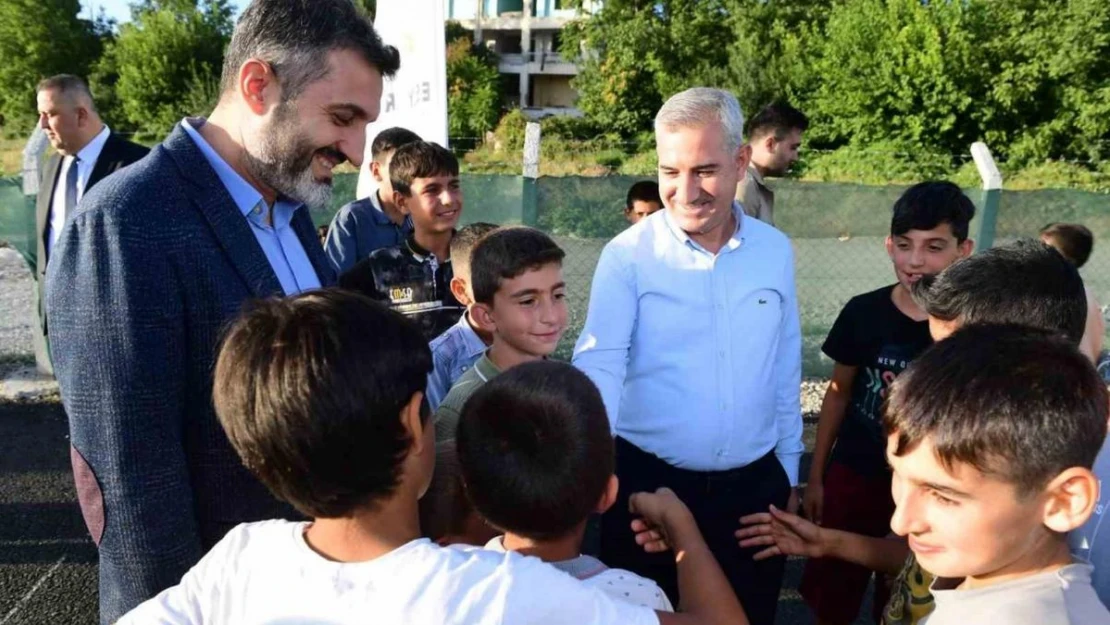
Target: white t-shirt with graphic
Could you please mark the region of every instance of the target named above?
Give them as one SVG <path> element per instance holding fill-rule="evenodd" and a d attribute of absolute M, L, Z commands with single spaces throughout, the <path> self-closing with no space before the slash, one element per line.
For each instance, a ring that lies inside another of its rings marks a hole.
<path fill-rule="evenodd" d="M 174 586 L 137 607 L 118 622 L 122 625 L 179 624 L 271 625 L 296 623 L 301 625 L 386 624 L 601 624 L 620 623 L 658 625 L 658 617 L 651 609 L 612 600 L 608 594 L 584 585 L 535 558 L 478 549 L 463 550 L 440 547 L 425 539 L 415 540 L 371 561 L 344 564 L 327 560 L 309 548 L 303 535 L 309 523 L 273 520 L 237 526 Z"/>
<path fill-rule="evenodd" d="M 547 563 L 579 580 L 585 585 L 596 588 L 621 601 L 663 612 L 674 612 L 673 607 L 668 597 L 655 582 L 626 570 L 609 568 L 600 561 L 590 556 L 581 555 L 571 560 Z M 501 535 L 489 540 L 485 547 L 488 550 L 505 553 Z"/>

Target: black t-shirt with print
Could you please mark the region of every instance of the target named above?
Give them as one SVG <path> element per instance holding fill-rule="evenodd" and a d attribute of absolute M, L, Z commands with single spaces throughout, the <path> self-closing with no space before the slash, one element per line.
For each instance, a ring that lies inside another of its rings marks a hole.
<path fill-rule="evenodd" d="M 453 273 L 450 259 L 439 264 L 434 255 L 421 247 L 410 233 L 406 241 L 398 246 L 379 249 L 359 263 L 340 279 L 341 287 L 347 283 L 356 290 L 382 302 L 413 320 L 419 327 L 426 340 L 430 341 L 457 323 L 465 308 L 456 299 L 449 288 Z"/>
<path fill-rule="evenodd" d="M 848 405 L 831 458 L 866 476 L 878 475 L 888 470 L 885 458 L 885 438 L 882 431 L 882 406 L 887 390 L 894 378 L 906 368 L 910 362 L 932 343 L 927 321 L 915 321 L 901 312 L 891 299 L 895 284 L 852 298 L 840 313 L 822 347 L 823 352 L 838 363 L 857 367 Z"/>

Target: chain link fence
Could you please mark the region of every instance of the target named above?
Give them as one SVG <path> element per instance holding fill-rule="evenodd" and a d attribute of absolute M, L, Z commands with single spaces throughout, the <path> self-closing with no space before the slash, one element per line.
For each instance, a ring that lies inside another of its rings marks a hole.
<path fill-rule="evenodd" d="M 888 232 L 891 206 L 906 187 L 805 182 L 782 180 L 773 182 L 776 193 L 776 225 L 792 238 L 796 256 L 796 273 L 804 342 L 804 374 L 813 377 L 829 375 L 831 364 L 820 352 L 820 346 L 839 311 L 850 297 L 893 282 L 894 274 L 883 243 Z M 592 277 L 603 245 L 627 226 L 622 209 L 628 187 L 642 178 L 629 176 L 524 178 L 519 176 L 464 174 L 461 179 L 465 203 L 462 223 L 484 222 L 533 225 L 551 234 L 567 252 L 564 268 L 570 304 L 570 324 L 557 356 L 568 358 L 585 319 Z M 1081 273 L 1103 303 L 1110 302 L 1110 195 L 1070 190 L 1004 191 L 996 223 L 996 245 L 1020 237 L 1035 237 L 1043 226 L 1053 221 L 1082 223 L 1092 230 L 1097 240 L 1093 255 Z M 19 251 L 31 265 L 35 262 L 34 196 L 23 196 L 19 178 L 0 178 L 0 239 Z M 327 224 L 341 204 L 353 197 L 358 176 L 349 174 L 336 176 L 333 207 L 312 214 L 317 224 Z M 968 188 L 967 192 L 978 204 L 980 191 Z M 978 232 L 981 217 L 977 217 L 971 232 Z"/>

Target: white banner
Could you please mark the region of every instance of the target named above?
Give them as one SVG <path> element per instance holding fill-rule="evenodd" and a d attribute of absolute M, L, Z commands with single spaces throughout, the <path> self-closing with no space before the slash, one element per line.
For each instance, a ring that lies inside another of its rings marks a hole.
<path fill-rule="evenodd" d="M 376 188 L 369 171 L 372 142 L 379 132 L 390 127 L 400 126 L 413 131 L 425 139 L 447 147 L 447 114 L 444 0 L 378 0 L 375 28 L 385 43 L 395 46 L 400 52 L 401 67 L 394 78 L 385 80 L 380 114 L 377 121 L 368 125 L 364 157 L 356 192 L 359 199 L 369 196 Z"/>

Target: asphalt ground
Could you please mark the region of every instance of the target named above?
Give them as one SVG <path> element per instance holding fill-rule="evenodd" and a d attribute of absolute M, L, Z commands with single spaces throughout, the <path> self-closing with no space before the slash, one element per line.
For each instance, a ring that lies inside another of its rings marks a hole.
<path fill-rule="evenodd" d="M 58 402 L 21 403 L 0 401 L 0 625 L 93 624 L 97 622 L 97 555 L 80 515 L 70 472 L 66 421 L 63 410 Z M 801 578 L 802 560 L 790 560 L 788 566 L 776 625 L 804 625 L 813 622 L 796 589 Z M 807 417 L 807 442 L 812 441 L 813 417 Z M 807 475 L 808 453 L 803 463 L 803 475 Z"/>

